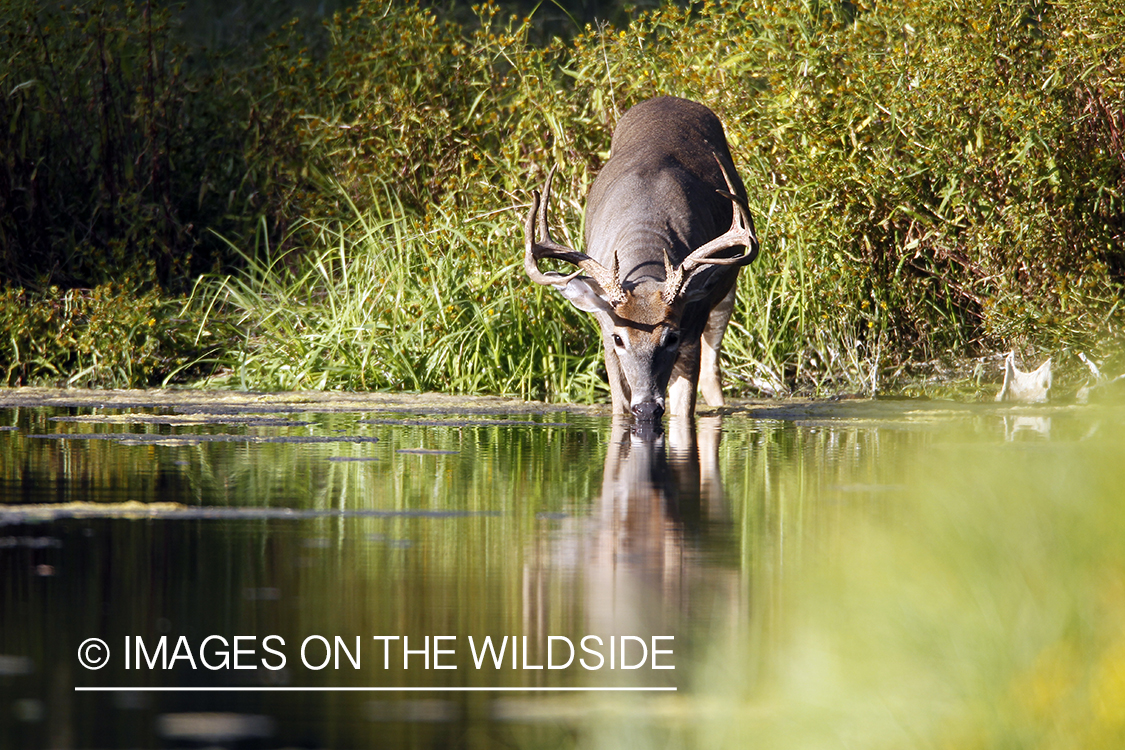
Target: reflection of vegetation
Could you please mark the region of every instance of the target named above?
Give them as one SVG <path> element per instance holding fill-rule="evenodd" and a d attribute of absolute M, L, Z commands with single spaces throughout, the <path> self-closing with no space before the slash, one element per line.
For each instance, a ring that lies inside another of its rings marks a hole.
<path fill-rule="evenodd" d="M 163 12 L 129 4 L 114 12 L 95 1 L 59 11 L 15 4 L 4 10 L 0 121 L 4 120 L 0 262 L 7 277 L 48 298 L 48 285 L 86 286 L 128 276 L 135 287 L 187 291 L 200 270 L 228 269 L 233 278 L 211 284 L 215 328 L 237 321 L 221 357 L 243 384 L 261 387 L 401 387 L 466 391 L 498 390 L 550 398 L 592 398 L 597 354 L 587 323 L 557 299 L 526 290 L 517 265 L 518 210 L 548 164 L 564 163 L 561 212 L 573 241 L 578 233 L 580 198 L 606 155 L 609 131 L 626 106 L 657 93 L 679 94 L 707 102 L 722 116 L 760 223 L 764 251 L 742 285 L 728 371 L 740 386 L 882 389 L 925 363 L 999 349 L 1094 351 L 1121 329 L 1122 233 L 1123 42 L 1112 0 L 1071 0 L 1050 4 L 992 0 L 963 9 L 924 3 L 884 5 L 726 2 L 650 10 L 618 28 L 576 29 L 574 38 L 540 42 L 542 28 L 485 4 L 465 26 L 417 5 L 364 2 L 327 20 L 314 37 L 288 24 L 255 56 L 231 55 L 227 65 L 197 64 L 204 48 L 179 49 Z M 71 367 L 61 341 L 41 366 L 6 347 L 8 382 L 56 379 Z M 118 382 L 145 382 L 169 370 L 123 367 Z M 197 23 L 198 41 L 222 45 Z M 184 356 L 170 335 L 168 360 Z M 478 367 L 505 370 L 481 379 Z"/>
<path fill-rule="evenodd" d="M 1055 418 L 1054 442 L 998 444 L 1005 432 L 997 417 L 961 419 L 963 426 L 948 432 L 921 414 L 915 425 L 776 430 L 788 448 L 763 452 L 746 475 L 755 478 L 744 529 L 756 543 L 751 570 L 758 587 L 752 603 L 774 614 L 759 625 L 771 629 L 773 651 L 762 652 L 757 643 L 734 642 L 758 668 L 752 681 L 729 666 L 730 652 L 717 645 L 711 683 L 740 728 L 694 723 L 705 747 L 747 739 L 766 747 L 837 747 L 842 736 L 862 747 L 942 746 L 959 747 L 1119 747 L 1125 735 L 1121 712 L 1122 634 L 1125 630 L 1125 557 L 1117 541 L 1125 530 L 1125 517 L 1115 489 L 1125 477 L 1113 457 L 1121 448 L 1121 425 Z"/>
<path fill-rule="evenodd" d="M 520 507 L 517 498 L 536 504 L 543 496 L 547 477 L 555 503 L 563 486 L 569 499 L 588 497 L 599 477 L 588 475 L 585 454 L 600 445 L 596 433 L 580 429 L 474 426 L 461 420 L 449 428 L 420 428 L 357 424 L 355 415 L 318 415 L 312 426 L 246 426 L 236 422 L 224 424 L 220 415 L 201 425 L 173 421 L 122 420 L 116 416 L 79 422 L 50 421 L 50 411 L 28 408 L 13 413 L 21 434 L 76 433 L 76 439 L 8 438 L 17 434 L 6 430 L 0 448 L 0 476 L 28 490 L 23 503 L 81 500 L 121 491 L 138 501 L 160 500 L 191 505 L 220 505 L 362 510 L 440 509 L 509 511 Z M 82 439 L 81 435 L 102 433 L 186 436 L 202 432 L 251 434 L 300 438 L 311 435 L 334 437 L 353 435 L 379 438 L 378 442 L 309 444 L 277 442 L 247 445 L 225 441 L 170 446 L 148 441 L 131 446 L 114 441 Z M 176 483 L 174 497 L 159 489 L 163 473 L 187 475 L 187 484 Z M 458 458 L 396 453 L 400 449 L 451 450 Z M 329 456 L 379 458 L 374 463 L 328 462 Z M 478 453 L 500 457 L 499 466 L 471 459 Z"/>
<path fill-rule="evenodd" d="M 453 725 L 366 722 L 365 697 L 224 697 L 224 708 L 278 716 L 280 738 L 317 738 L 317 745 L 353 747 L 390 730 L 402 746 L 431 747 L 470 734 L 482 745 L 581 747 L 839 747 L 842 738 L 859 747 L 1054 747 L 1117 748 L 1124 738 L 1125 509 L 1120 505 L 1122 429 L 1112 411 L 1048 410 L 1052 437 L 1007 429 L 1006 412 L 843 405 L 809 410 L 808 421 L 726 418 L 719 453 L 726 501 L 707 502 L 706 520 L 677 553 L 656 559 L 619 552 L 611 567 L 656 582 L 647 600 L 651 623 L 675 623 L 677 671 L 662 676 L 682 686 L 674 696 L 529 697 L 519 706 L 542 721 L 523 723 L 515 707 L 499 722 L 492 696 L 464 699 Z M 335 463 L 321 447 L 207 445 L 183 448 L 34 440 L 0 431 L 1 486 L 27 499 L 67 499 L 76 489 L 95 499 L 177 499 L 188 503 L 343 508 L 481 510 L 499 513 L 466 518 L 327 518 L 308 521 L 75 521 L 3 528 L 5 576 L 0 583 L 0 653 L 33 655 L 42 668 L 13 684 L 69 707 L 76 738 L 106 738 L 98 746 L 155 744 L 111 735 L 128 727 L 154 727 L 131 712 L 73 699 L 71 678 L 58 696 L 49 693 L 54 670 L 73 663 L 72 640 L 98 634 L 120 644 L 124 635 L 282 634 L 291 646 L 307 635 L 486 634 L 585 633 L 595 608 L 618 595 L 591 584 L 590 559 L 570 534 L 604 526 L 606 423 L 593 420 L 568 429 L 362 425 L 350 413 L 312 417 L 315 426 L 273 430 L 322 434 L 368 430 L 384 439 L 378 445 L 338 447 L 331 455 L 376 455 L 377 462 Z M 292 670 L 272 677 L 295 684 L 510 684 L 510 674 L 476 673 L 465 665 L 454 673 Z M 100 673 L 101 684 L 217 684 L 218 675 L 181 669 L 173 673 Z M 19 411 L 20 431 L 123 429 L 121 424 L 53 423 L 45 411 Z M 521 674 L 528 684 L 610 684 L 612 675 Z M 208 697 L 155 696 L 146 711 L 209 710 Z M 398 448 L 458 450 L 456 455 L 399 454 Z M 31 578 L 36 564 L 54 565 L 56 577 Z M 741 555 L 713 557 L 729 538 Z"/>
<path fill-rule="evenodd" d="M 748 618 L 733 627 L 714 611 L 704 630 L 711 653 L 692 674 L 692 693 L 657 711 L 623 701 L 587 710 L 575 744 L 582 747 L 840 747 L 1066 747 L 1117 748 L 1125 738 L 1123 665 L 1125 621 L 1125 556 L 1118 542 L 1125 530 L 1125 514 L 1116 496 L 1125 476 L 1115 459 L 1125 437 L 1119 424 L 1055 416 L 1054 443 L 1037 436 L 1007 436 L 1000 415 L 914 413 L 894 419 L 819 421 L 806 424 L 726 421 L 722 453 L 727 492 L 743 546 L 743 590 Z"/>

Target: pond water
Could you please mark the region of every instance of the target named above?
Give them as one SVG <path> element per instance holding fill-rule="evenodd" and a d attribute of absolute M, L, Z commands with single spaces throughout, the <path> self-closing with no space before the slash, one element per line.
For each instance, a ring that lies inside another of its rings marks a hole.
<path fill-rule="evenodd" d="M 645 436 L 586 409 L 543 410 L 506 402 L 139 394 L 0 393 L 0 747 L 284 747 L 691 748 L 1123 747 L 1125 737 L 1125 407 L 1113 404 L 1021 407 L 893 400 L 740 404 Z"/>

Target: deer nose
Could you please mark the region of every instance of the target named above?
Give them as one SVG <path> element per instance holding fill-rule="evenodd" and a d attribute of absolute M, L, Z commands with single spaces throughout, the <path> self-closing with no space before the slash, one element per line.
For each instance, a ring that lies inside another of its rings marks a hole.
<path fill-rule="evenodd" d="M 659 403 L 653 402 L 642 402 L 631 407 L 631 411 L 636 419 L 642 421 L 650 421 L 654 422 L 660 419 L 664 412 L 664 408 Z"/>

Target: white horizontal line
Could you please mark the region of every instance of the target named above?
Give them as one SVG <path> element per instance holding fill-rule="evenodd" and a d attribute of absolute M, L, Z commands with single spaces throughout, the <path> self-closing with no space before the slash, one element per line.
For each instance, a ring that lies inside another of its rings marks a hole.
<path fill-rule="evenodd" d="M 677 691 L 677 687 L 300 687 L 276 686 L 195 687 L 76 687 L 74 692 L 660 692 Z"/>

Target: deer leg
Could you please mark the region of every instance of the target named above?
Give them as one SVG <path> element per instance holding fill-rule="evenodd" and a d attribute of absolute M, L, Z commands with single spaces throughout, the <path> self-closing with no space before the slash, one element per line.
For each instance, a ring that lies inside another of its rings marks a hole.
<path fill-rule="evenodd" d="M 701 338 L 700 386 L 705 402 L 710 406 L 724 406 L 720 365 L 720 346 L 735 305 L 736 291 L 733 287 L 729 292 L 710 313 Z"/>
<path fill-rule="evenodd" d="M 692 417 L 694 413 L 700 364 L 700 341 L 682 347 L 673 369 L 667 392 L 666 413 L 674 417 Z"/>

